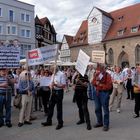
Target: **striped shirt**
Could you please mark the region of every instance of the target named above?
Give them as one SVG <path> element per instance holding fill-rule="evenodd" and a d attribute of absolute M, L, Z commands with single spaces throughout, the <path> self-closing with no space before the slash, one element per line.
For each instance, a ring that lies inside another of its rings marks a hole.
<path fill-rule="evenodd" d="M 3 83 L 7 83 L 7 79 L 3 76 L 0 76 L 0 85 L 3 84 Z M 7 88 L 6 87 L 2 87 L 0 86 L 0 94 L 6 93 Z"/>

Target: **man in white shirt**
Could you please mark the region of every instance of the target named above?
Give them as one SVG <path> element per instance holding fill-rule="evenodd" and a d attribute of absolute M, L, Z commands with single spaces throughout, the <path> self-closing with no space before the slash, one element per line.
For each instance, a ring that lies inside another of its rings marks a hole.
<path fill-rule="evenodd" d="M 50 105 L 48 115 L 46 122 L 43 122 L 42 125 L 45 126 L 51 126 L 52 124 L 52 120 L 55 104 L 57 107 L 57 116 L 58 124 L 56 128 L 56 130 L 58 130 L 62 128 L 63 126 L 63 104 L 62 106 L 63 98 L 64 90 L 66 83 L 66 79 L 65 74 L 56 68 L 56 72 L 55 73 L 52 77 L 51 85 L 52 91 L 52 93 L 50 101 Z"/>

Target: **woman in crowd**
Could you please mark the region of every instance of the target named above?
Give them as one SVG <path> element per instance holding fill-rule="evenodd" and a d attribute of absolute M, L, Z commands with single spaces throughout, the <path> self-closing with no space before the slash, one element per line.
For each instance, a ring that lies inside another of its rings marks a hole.
<path fill-rule="evenodd" d="M 115 98 L 117 97 L 117 110 L 115 110 L 119 113 L 120 113 L 121 103 L 123 91 L 123 87 L 124 77 L 121 71 L 121 68 L 118 66 L 115 67 L 115 71 L 112 75 L 113 87 L 112 95 L 111 93 L 109 104 L 109 110 L 112 111 L 113 106 Z"/>
<path fill-rule="evenodd" d="M 40 85 L 40 91 L 39 91 L 42 98 L 42 102 L 44 107 L 45 117 L 48 113 L 49 100 L 50 96 L 50 87 L 49 87 L 51 82 L 51 78 L 50 74 L 48 70 L 45 70 L 41 71 L 40 83 L 39 81 Z"/>

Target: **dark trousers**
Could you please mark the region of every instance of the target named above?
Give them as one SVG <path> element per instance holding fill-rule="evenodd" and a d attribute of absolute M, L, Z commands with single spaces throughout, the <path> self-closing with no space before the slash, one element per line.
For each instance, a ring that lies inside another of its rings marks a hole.
<path fill-rule="evenodd" d="M 34 89 L 36 90 L 35 93 L 34 103 L 35 111 L 39 110 L 37 109 L 41 110 L 42 106 L 42 100 L 40 95 L 40 91 L 39 88 Z"/>
<path fill-rule="evenodd" d="M 44 107 L 44 112 L 47 113 L 48 113 L 49 100 L 50 96 L 50 89 L 47 91 L 46 91 L 41 88 L 40 87 L 40 92 L 42 99 L 42 103 Z"/>
<path fill-rule="evenodd" d="M 134 111 L 136 115 L 139 115 L 140 107 L 140 93 L 134 95 L 135 99 L 135 104 Z"/>
<path fill-rule="evenodd" d="M 87 124 L 90 124 L 90 118 L 88 108 L 88 99 L 86 91 L 85 92 L 83 91 L 76 90 L 75 93 L 75 100 L 77 104 L 78 110 L 79 108 L 79 117 L 81 121 L 84 121 L 85 120 Z"/>
<path fill-rule="evenodd" d="M 51 96 L 50 102 L 48 115 L 47 120 L 47 122 L 52 122 L 53 112 L 54 114 L 54 108 L 56 104 L 57 110 L 57 116 L 58 124 L 63 124 L 63 103 L 62 105 L 64 91 L 62 90 L 54 90 Z"/>
<path fill-rule="evenodd" d="M 134 99 L 134 97 L 133 86 L 132 85 L 128 85 L 126 86 L 127 92 L 127 96 L 128 100 L 129 98 Z"/>

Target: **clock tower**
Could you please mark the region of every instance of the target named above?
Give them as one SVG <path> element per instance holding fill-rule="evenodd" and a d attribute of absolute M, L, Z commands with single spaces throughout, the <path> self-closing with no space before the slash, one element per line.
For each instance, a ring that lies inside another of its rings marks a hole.
<path fill-rule="evenodd" d="M 104 38 L 112 22 L 112 18 L 108 16 L 109 14 L 95 7 L 91 10 L 91 11 L 88 17 L 88 42 L 89 44 L 93 44 L 100 43 Z"/>

